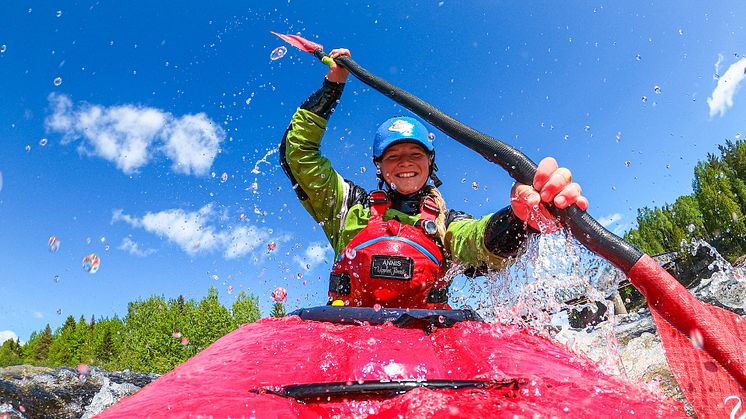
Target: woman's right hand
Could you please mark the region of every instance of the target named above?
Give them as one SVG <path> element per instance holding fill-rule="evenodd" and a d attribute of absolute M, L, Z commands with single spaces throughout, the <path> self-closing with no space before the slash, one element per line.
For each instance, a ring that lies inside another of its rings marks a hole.
<path fill-rule="evenodd" d="M 345 68 L 334 63 L 329 67 L 329 70 L 326 75 L 326 79 L 332 82 L 341 83 L 346 83 L 349 75 L 349 71 Z M 328 55 L 333 59 L 342 56 L 351 56 L 349 49 L 339 48 L 331 51 Z"/>

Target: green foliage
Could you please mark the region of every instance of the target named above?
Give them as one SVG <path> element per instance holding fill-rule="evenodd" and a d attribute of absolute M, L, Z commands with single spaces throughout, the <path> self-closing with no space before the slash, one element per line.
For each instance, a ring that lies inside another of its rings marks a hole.
<path fill-rule="evenodd" d="M 276 318 L 284 317 L 286 314 L 283 303 L 281 302 L 276 302 L 273 307 L 273 310 L 270 316 Z"/>
<path fill-rule="evenodd" d="M 680 250 L 682 240 L 704 239 L 712 244 L 728 259 L 732 261 L 746 252 L 746 174 L 746 141 L 740 140 L 734 143 L 728 140 L 725 146 L 720 146 L 721 156 L 708 155 L 707 160 L 699 163 L 695 168 L 692 195 L 679 197 L 674 204 L 652 209 L 646 208 L 638 210 L 638 228 L 630 230 L 624 238 L 647 253 L 655 255 L 666 252 Z"/>
<path fill-rule="evenodd" d="M 88 322 L 82 315 L 77 322 L 69 315 L 64 324 L 53 332 L 49 325 L 41 332 L 33 332 L 28 342 L 23 345 L 13 341 L 7 341 L 0 346 L 0 366 L 22 363 L 56 366 L 60 365 L 75 366 L 80 363 L 96 365 L 111 370 L 129 369 L 139 371 L 165 373 L 195 354 L 225 334 L 235 329 L 240 325 L 258 320 L 261 315 L 258 308 L 258 299 L 243 292 L 239 293 L 230 310 L 220 304 L 217 288 L 211 287 L 206 297 L 198 302 L 181 296 L 166 302 L 163 296 L 153 296 L 143 301 L 137 301 L 129 303 L 127 315 L 122 321 L 118 318 L 97 320 L 93 316 Z"/>
<path fill-rule="evenodd" d="M 7 339 L 0 347 L 0 367 L 18 364 L 22 362 L 23 358 L 23 350 L 18 340 Z"/>

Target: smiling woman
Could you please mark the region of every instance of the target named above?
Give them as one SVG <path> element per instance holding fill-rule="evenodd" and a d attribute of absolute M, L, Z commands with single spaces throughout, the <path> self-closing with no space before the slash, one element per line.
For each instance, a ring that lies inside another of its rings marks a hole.
<path fill-rule="evenodd" d="M 548 223 L 553 221 L 543 204 L 551 202 L 562 209 L 575 203 L 584 210 L 588 205 L 568 169 L 558 167 L 554 159 L 546 159 L 539 165 L 533 185 L 515 185 L 511 206 L 479 219 L 447 208 L 438 188 L 441 182 L 436 176 L 435 149 L 432 136 L 422 122 L 410 117 L 395 117 L 383 122 L 376 132 L 373 145 L 373 158 L 378 170 L 379 190 L 369 193 L 349 180 L 344 179 L 320 153 L 320 142 L 327 122 L 341 97 L 349 72 L 343 67 L 331 62 L 321 89 L 309 97 L 295 114 L 281 144 L 281 162 L 302 204 L 323 228 L 335 252 L 335 262 L 329 281 L 328 304 L 335 305 L 429 308 L 447 309 L 450 281 L 445 275 L 451 263 L 459 263 L 475 272 L 506 267 L 522 247 L 531 226 L 537 232 L 541 220 Z M 351 56 L 347 49 L 335 49 L 329 55 L 333 58 Z"/>

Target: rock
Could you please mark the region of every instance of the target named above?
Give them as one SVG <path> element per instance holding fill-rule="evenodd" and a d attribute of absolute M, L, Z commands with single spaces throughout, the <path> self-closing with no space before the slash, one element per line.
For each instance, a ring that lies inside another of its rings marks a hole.
<path fill-rule="evenodd" d="M 19 365 L 0 369 L 0 413 L 10 418 L 22 417 L 27 418 L 70 418 L 91 417 L 99 413 L 122 397 L 133 393 L 157 377 L 157 374 L 134 373 L 129 371 L 109 372 L 94 368 L 79 368 L 80 372 L 67 367 L 53 368 Z"/>

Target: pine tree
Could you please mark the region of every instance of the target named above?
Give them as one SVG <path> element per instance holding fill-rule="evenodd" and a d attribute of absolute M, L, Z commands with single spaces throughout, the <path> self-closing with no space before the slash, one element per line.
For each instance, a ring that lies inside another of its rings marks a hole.
<path fill-rule="evenodd" d="M 274 304 L 272 313 L 270 315 L 271 317 L 278 318 L 284 317 L 286 314 L 284 307 L 284 304 L 281 302 L 275 302 Z"/>
<path fill-rule="evenodd" d="M 49 356 L 50 349 L 53 343 L 53 337 L 50 325 L 48 323 L 40 336 L 38 344 L 35 351 L 34 358 L 37 362 L 44 363 L 48 360 Z"/>

